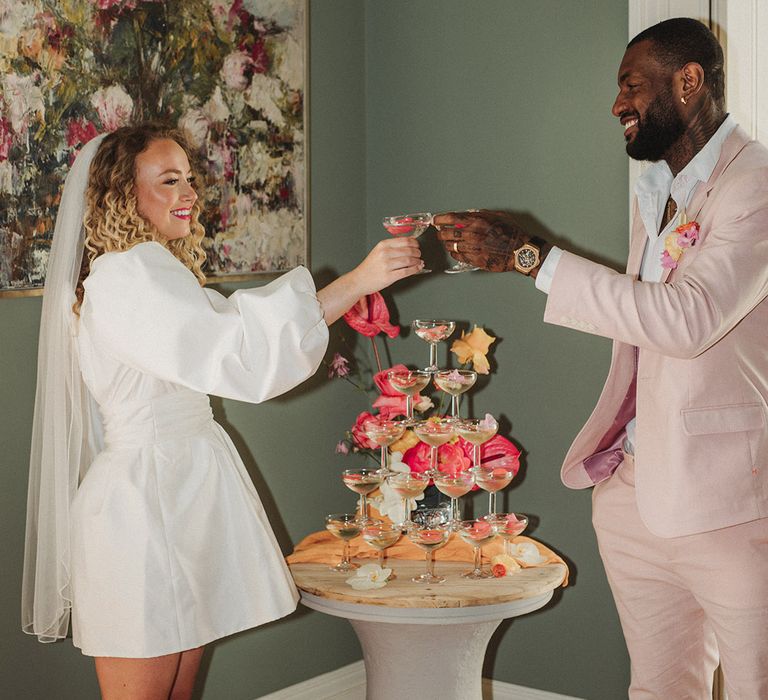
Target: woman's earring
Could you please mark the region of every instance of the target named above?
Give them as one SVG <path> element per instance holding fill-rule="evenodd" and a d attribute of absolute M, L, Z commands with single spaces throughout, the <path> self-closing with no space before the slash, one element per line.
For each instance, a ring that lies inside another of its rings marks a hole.
<path fill-rule="evenodd" d="M 681 102 L 685 105 L 687 105 L 687 101 L 685 97 L 683 97 L 685 96 L 681 97 Z"/>

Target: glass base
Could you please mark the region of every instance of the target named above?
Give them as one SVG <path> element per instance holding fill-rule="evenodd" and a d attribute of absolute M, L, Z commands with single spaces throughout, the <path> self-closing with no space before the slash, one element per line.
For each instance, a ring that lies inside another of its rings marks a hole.
<path fill-rule="evenodd" d="M 461 574 L 461 578 L 474 579 L 482 579 L 493 578 L 493 575 L 491 573 L 480 570 L 471 570 L 473 571 L 468 571 Z"/>
<path fill-rule="evenodd" d="M 446 580 L 445 577 L 439 576 L 434 576 L 428 573 L 425 573 L 418 576 L 411 577 L 411 581 L 418 583 L 430 583 L 435 584 L 444 582 Z"/>
<path fill-rule="evenodd" d="M 329 570 L 342 573 L 346 573 L 354 570 L 359 568 L 359 565 L 352 562 L 341 562 L 336 565 L 328 568 Z"/>
<path fill-rule="evenodd" d="M 453 267 L 443 271 L 448 274 L 453 274 L 480 270 L 481 268 L 472 265 L 467 263 L 458 263 Z"/>

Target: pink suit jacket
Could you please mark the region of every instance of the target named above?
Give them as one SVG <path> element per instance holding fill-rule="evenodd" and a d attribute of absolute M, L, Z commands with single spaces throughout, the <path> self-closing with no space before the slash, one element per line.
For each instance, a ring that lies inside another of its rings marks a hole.
<path fill-rule="evenodd" d="M 626 275 L 565 252 L 556 269 L 543 320 L 614 339 L 610 371 L 596 407 L 566 455 L 561 474 L 564 483 L 571 488 L 588 488 L 611 474 L 602 459 L 610 460 L 625 436 L 624 427 L 636 401 L 637 428 L 635 437 L 636 493 L 640 514 L 650 531 L 662 537 L 684 536 L 768 517 L 768 435 L 766 418 L 768 391 L 768 150 L 737 127 L 724 142 L 719 160 L 709 181 L 696 187 L 687 214 L 700 224 L 700 237 L 693 247 L 684 250 L 676 270 L 668 271 L 661 283 L 642 283 L 637 278 L 647 235 L 635 204 Z"/>

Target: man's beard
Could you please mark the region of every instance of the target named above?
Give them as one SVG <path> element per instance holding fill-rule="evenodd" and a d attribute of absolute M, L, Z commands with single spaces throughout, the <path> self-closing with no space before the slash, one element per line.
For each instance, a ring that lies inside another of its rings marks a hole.
<path fill-rule="evenodd" d="M 674 107 L 672 91 L 669 89 L 659 94 L 649 105 L 644 116 L 638 120 L 637 131 L 634 138 L 626 144 L 626 153 L 635 160 L 660 161 L 676 141 L 681 137 L 685 130 L 685 125 Z"/>

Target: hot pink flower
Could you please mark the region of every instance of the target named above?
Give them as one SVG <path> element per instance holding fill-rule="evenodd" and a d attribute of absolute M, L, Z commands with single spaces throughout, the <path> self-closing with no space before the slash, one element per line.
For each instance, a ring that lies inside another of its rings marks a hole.
<path fill-rule="evenodd" d="M 516 475 L 519 469 L 519 459 L 520 451 L 512 442 L 500 435 L 496 435 L 480 447 L 480 463 L 482 466 L 495 467 L 503 467 L 511 469 Z M 468 458 L 472 458 L 473 450 L 473 445 L 462 438 L 458 441 Z"/>
<path fill-rule="evenodd" d="M 340 454 L 347 455 L 349 452 L 349 447 L 346 442 L 342 440 L 337 443 L 335 450 L 335 454 Z"/>
<path fill-rule="evenodd" d="M 383 331 L 388 337 L 393 338 L 399 335 L 400 328 L 389 323 L 390 315 L 383 297 L 378 291 L 361 299 L 343 316 L 349 326 L 366 337 L 373 337 Z"/>
<path fill-rule="evenodd" d="M 362 412 L 357 417 L 356 421 L 351 430 L 354 446 L 360 449 L 365 449 L 378 450 L 379 446 L 368 438 L 363 430 L 366 422 L 373 420 L 381 420 L 369 412 Z"/>
<path fill-rule="evenodd" d="M 438 447 L 437 460 L 437 467 L 440 472 L 447 473 L 454 473 L 467 470 L 471 467 L 471 461 L 467 456 L 459 443 L 448 443 Z M 421 473 L 427 471 L 431 468 L 431 446 L 421 442 L 415 446 L 407 450 L 401 460 L 410 467 L 411 471 Z"/>

